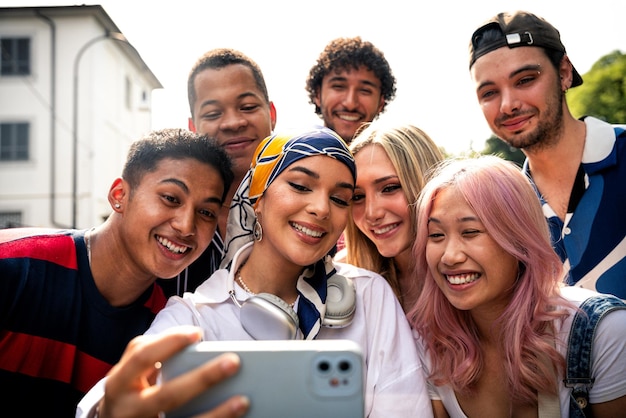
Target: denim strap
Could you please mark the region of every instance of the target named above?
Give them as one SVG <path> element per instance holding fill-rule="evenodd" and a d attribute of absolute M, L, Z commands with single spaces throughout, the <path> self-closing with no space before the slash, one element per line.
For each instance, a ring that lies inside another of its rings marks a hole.
<path fill-rule="evenodd" d="M 572 323 L 568 344 L 566 375 L 564 381 L 566 387 L 572 388 L 570 399 L 570 417 L 579 418 L 591 416 L 584 412 L 588 404 L 588 396 L 595 380 L 591 375 L 592 346 L 596 329 L 599 322 L 605 315 L 616 309 L 626 309 L 626 304 L 620 299 L 614 296 L 602 294 L 590 297 L 583 302 L 575 316 Z"/>

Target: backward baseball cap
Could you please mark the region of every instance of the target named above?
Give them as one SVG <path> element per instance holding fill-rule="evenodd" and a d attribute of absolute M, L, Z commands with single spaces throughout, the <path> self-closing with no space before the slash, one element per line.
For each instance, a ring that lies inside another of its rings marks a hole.
<path fill-rule="evenodd" d="M 511 13 L 500 13 L 487 21 L 473 33 L 469 47 L 470 63 L 470 69 L 477 59 L 488 53 L 505 46 L 512 48 L 526 46 L 542 47 L 562 52 L 566 55 L 566 50 L 561 41 L 559 31 L 544 19 L 530 13 L 522 11 Z M 475 46 L 481 42 L 483 33 L 490 28 L 499 29 L 503 36 L 483 43 L 479 47 Z M 572 87 L 580 86 L 583 82 L 582 77 L 572 65 L 573 74 Z"/>

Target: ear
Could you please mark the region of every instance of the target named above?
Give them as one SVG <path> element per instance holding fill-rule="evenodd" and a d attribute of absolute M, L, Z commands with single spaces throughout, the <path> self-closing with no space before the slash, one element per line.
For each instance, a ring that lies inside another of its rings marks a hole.
<path fill-rule="evenodd" d="M 121 178 L 116 178 L 110 188 L 108 195 L 108 200 L 112 208 L 116 212 L 122 212 L 124 207 L 127 202 L 127 197 L 129 193 L 128 184 Z"/>
<path fill-rule="evenodd" d="M 375 116 L 378 116 L 382 110 L 386 102 L 384 97 L 381 93 L 381 95 L 377 111 L 377 115 Z"/>
<path fill-rule="evenodd" d="M 195 125 L 193 121 L 193 118 L 189 117 L 188 120 L 188 130 L 195 133 L 197 132 Z"/>
<path fill-rule="evenodd" d="M 316 92 L 315 97 L 313 101 L 317 108 L 321 108 L 321 88 Z"/>
<path fill-rule="evenodd" d="M 274 104 L 271 100 L 269 103 L 270 110 L 271 126 L 271 127 L 272 132 L 275 128 L 277 121 L 277 112 Z"/>
<path fill-rule="evenodd" d="M 567 55 L 564 55 L 561 61 L 559 69 L 560 82 L 561 86 L 561 91 L 565 92 L 570 88 L 573 82 L 573 66 Z"/>

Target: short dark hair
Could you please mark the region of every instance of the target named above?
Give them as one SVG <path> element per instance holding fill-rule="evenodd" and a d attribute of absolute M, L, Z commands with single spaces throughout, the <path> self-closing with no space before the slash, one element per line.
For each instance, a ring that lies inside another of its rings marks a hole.
<path fill-rule="evenodd" d="M 224 183 L 224 193 L 222 197 L 223 202 L 233 181 L 234 176 L 230 158 L 216 140 L 206 135 L 201 135 L 182 129 L 162 129 L 151 132 L 131 145 L 122 173 L 122 178 L 130 184 L 131 194 L 139 184 L 146 173 L 153 172 L 157 167 L 160 161 L 167 159 L 181 160 L 186 159 L 194 159 L 212 167 L 218 172 Z"/>
<path fill-rule="evenodd" d="M 320 89 L 324 77 L 331 72 L 343 70 L 356 70 L 362 66 L 372 71 L 381 83 L 381 94 L 385 100 L 381 113 L 385 110 L 386 104 L 392 101 L 396 94 L 396 81 L 389 64 L 382 52 L 371 43 L 363 40 L 359 36 L 351 38 L 338 38 L 330 42 L 321 53 L 316 63 L 310 70 L 305 87 L 309 95 L 309 102 L 315 106 L 315 112 L 321 116 L 321 109 L 315 103 L 316 96 Z"/>
<path fill-rule="evenodd" d="M 198 74 L 204 70 L 209 69 L 220 69 L 231 65 L 240 64 L 249 68 L 252 72 L 257 86 L 261 92 L 265 100 L 269 105 L 269 96 L 265 80 L 262 71 L 256 62 L 241 52 L 230 48 L 217 48 L 207 52 L 200 57 L 193 66 L 188 77 L 187 87 L 188 89 L 188 100 L 192 117 L 194 117 L 194 106 L 197 99 L 195 88 L 195 80 Z"/>

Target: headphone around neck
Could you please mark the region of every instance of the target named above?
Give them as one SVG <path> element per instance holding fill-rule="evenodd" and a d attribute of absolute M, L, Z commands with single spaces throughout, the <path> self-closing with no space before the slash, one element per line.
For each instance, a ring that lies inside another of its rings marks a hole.
<path fill-rule="evenodd" d="M 276 295 L 265 293 L 260 293 L 249 298 L 241 304 L 235 299 L 234 290 L 230 290 L 230 295 L 233 300 L 241 309 L 240 320 L 244 329 L 256 340 L 290 340 L 295 338 L 299 325 L 297 313 L 290 305 Z M 332 328 L 342 328 L 347 326 L 351 323 L 354 316 L 356 304 L 356 291 L 352 280 L 341 275 L 335 274 L 327 280 L 326 312 L 322 322 L 322 326 Z"/>

